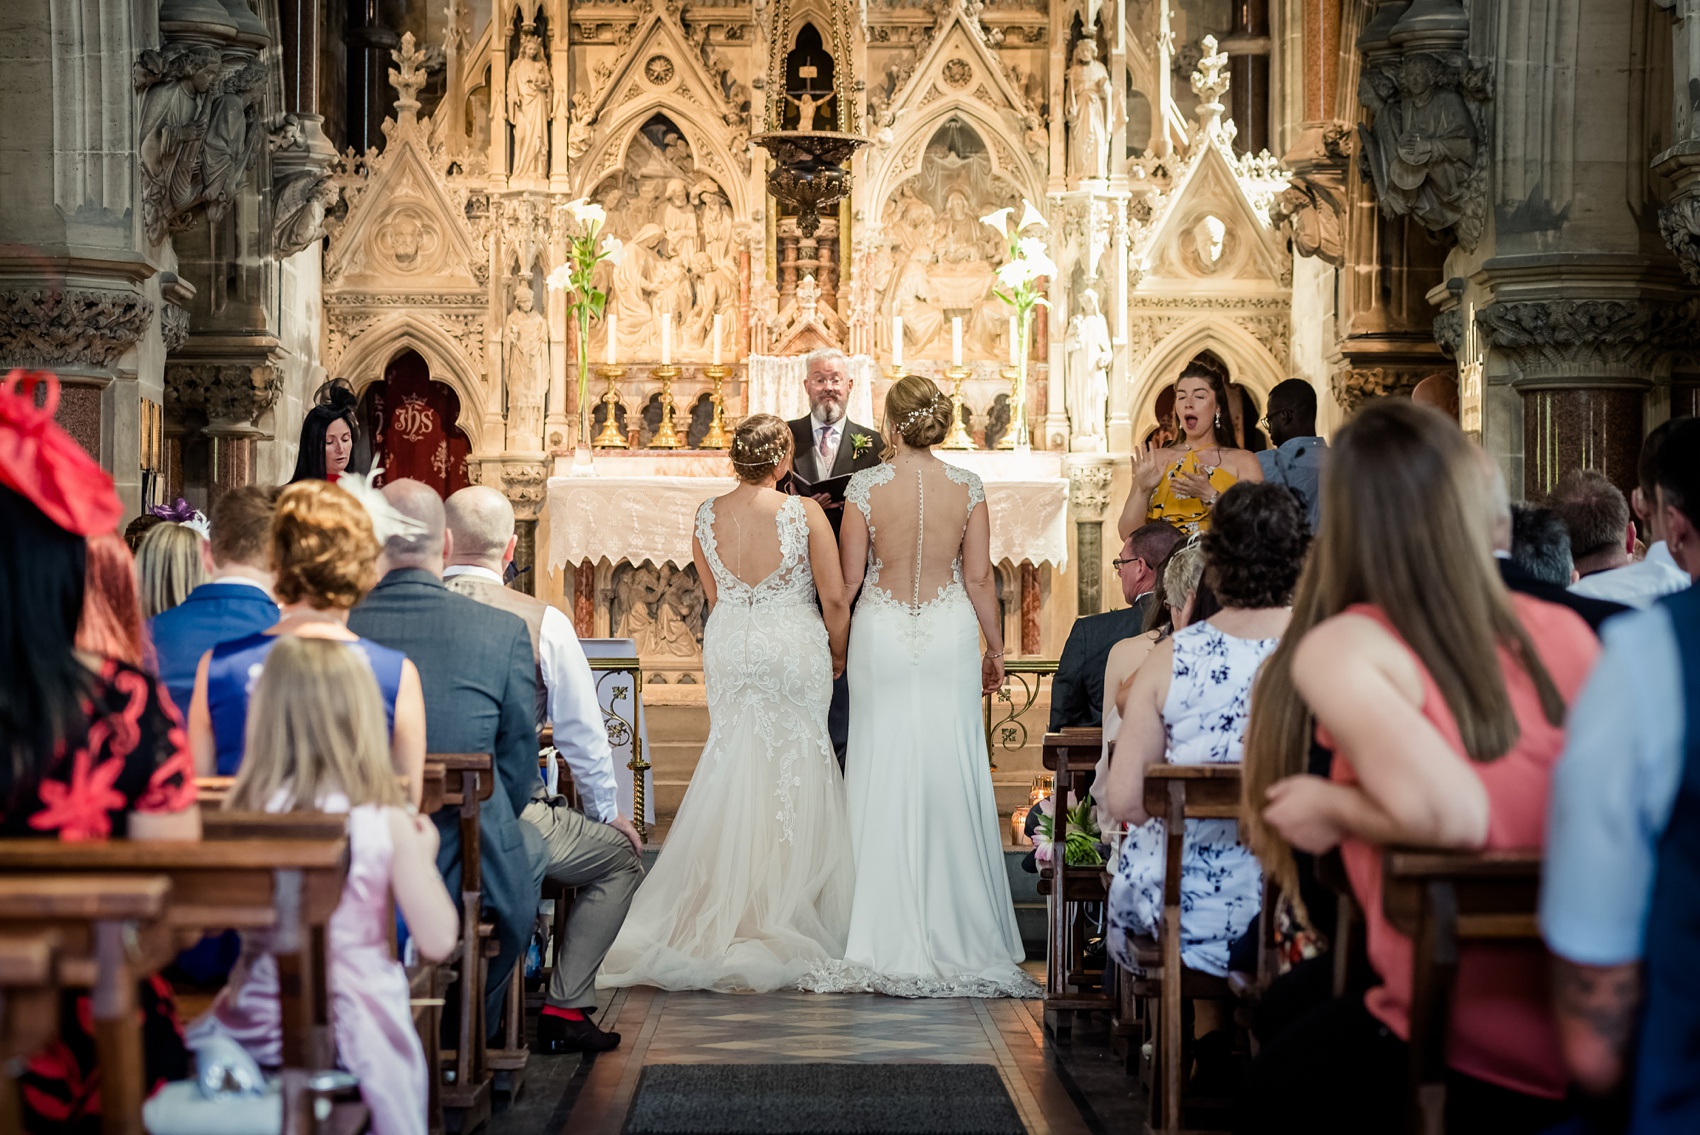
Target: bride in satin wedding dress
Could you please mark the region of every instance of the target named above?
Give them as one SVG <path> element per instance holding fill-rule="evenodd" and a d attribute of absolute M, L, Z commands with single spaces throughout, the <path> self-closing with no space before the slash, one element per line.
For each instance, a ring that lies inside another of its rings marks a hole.
<path fill-rule="evenodd" d="M 1041 996 L 1037 984 L 1019 967 L 1025 955 L 1015 923 L 981 718 L 981 694 L 1002 685 L 1003 651 L 989 552 L 990 528 L 981 481 L 973 473 L 944 463 L 931 453 L 950 427 L 952 404 L 928 379 L 910 374 L 894 384 L 885 401 L 885 427 L 890 443 L 886 464 L 857 473 L 849 484 L 840 540 L 847 593 L 862 587 L 849 638 L 850 727 L 846 771 L 850 823 L 856 858 L 855 897 L 843 960 L 813 968 L 801 985 L 820 992 L 872 991 L 898 996 Z"/>
<path fill-rule="evenodd" d="M 766 991 L 795 985 L 809 969 L 842 957 L 850 918 L 854 871 L 842 780 L 827 729 L 832 680 L 843 668 L 849 611 L 833 535 L 824 511 L 814 500 L 780 493 L 773 487 L 790 469 L 793 442 L 788 424 L 765 413 L 747 418 L 735 431 L 730 453 L 740 484 L 726 495 L 704 502 L 697 513 L 693 556 L 711 611 L 703 633 L 703 666 L 711 729 L 697 767 L 653 871 L 641 885 L 598 979 L 599 987 L 647 985 L 673 990 Z"/>

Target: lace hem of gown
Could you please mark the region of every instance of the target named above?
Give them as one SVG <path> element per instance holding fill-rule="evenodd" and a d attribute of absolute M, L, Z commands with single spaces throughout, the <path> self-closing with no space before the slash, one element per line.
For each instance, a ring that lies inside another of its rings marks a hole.
<path fill-rule="evenodd" d="M 1034 999 L 1043 997 L 1043 988 L 1022 970 L 1011 965 L 1005 975 L 949 978 L 914 975 L 886 975 L 847 961 L 831 961 L 813 966 L 796 984 L 803 991 L 821 993 L 873 993 L 902 998 L 1009 998 Z"/>

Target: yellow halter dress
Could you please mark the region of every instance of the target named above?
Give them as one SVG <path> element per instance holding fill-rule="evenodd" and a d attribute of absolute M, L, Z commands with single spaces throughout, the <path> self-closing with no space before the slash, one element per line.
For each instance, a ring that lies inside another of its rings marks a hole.
<path fill-rule="evenodd" d="M 1181 459 L 1165 473 L 1151 493 L 1146 521 L 1167 521 L 1189 536 L 1209 529 L 1211 505 L 1197 497 L 1182 495 L 1174 480 L 1178 473 L 1205 474 L 1218 496 L 1237 481 L 1237 476 L 1220 466 L 1207 466 L 1199 460 L 1197 451 L 1188 450 Z"/>

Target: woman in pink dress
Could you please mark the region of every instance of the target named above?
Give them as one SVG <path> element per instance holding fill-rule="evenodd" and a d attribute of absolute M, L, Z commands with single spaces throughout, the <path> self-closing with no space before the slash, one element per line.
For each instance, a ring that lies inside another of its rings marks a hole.
<path fill-rule="evenodd" d="M 447 958 L 458 936 L 458 915 L 436 869 L 437 833 L 432 823 L 409 808 L 391 766 L 381 695 L 366 656 L 335 641 L 283 636 L 267 658 L 249 709 L 246 758 L 226 807 L 236 810 L 347 812 L 350 847 L 349 869 L 340 903 L 329 921 L 330 987 L 338 1063 L 359 1078 L 362 1095 L 371 1112 L 373 1135 L 425 1135 L 428 1082 L 424 1055 L 411 1018 L 407 977 L 389 946 L 392 892 L 420 957 L 433 962 Z M 281 1017 L 275 960 L 253 939 L 211 1011 L 190 1029 L 191 1042 L 208 1031 L 220 1031 L 240 1042 L 263 1067 L 281 1064 Z"/>

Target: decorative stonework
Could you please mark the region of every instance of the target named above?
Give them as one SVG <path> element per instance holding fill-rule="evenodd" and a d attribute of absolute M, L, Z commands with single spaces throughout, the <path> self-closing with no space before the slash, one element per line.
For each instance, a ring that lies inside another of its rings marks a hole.
<path fill-rule="evenodd" d="M 1354 411 L 1364 402 L 1373 398 L 1398 395 L 1407 396 L 1423 378 L 1435 373 L 1443 373 L 1432 367 L 1412 367 L 1378 366 L 1366 367 L 1340 366 L 1330 375 L 1330 389 L 1335 399 L 1347 413 Z"/>
<path fill-rule="evenodd" d="M 535 463 L 506 463 L 501 466 L 504 493 L 513 505 L 517 519 L 536 520 L 546 496 L 547 466 Z"/>
<path fill-rule="evenodd" d="M 190 330 L 190 317 L 187 309 L 175 303 L 165 302 L 160 305 L 159 316 L 162 342 L 168 355 L 175 352 L 187 342 Z"/>
<path fill-rule="evenodd" d="M 0 291 L 0 358 L 6 366 L 111 368 L 145 333 L 154 315 L 154 306 L 133 292 L 78 289 Z"/>
<path fill-rule="evenodd" d="M 1525 380 L 1625 378 L 1647 381 L 1657 355 L 1687 343 L 1695 325 L 1692 305 L 1646 300 L 1552 300 L 1493 303 L 1477 311 L 1476 321 L 1490 345 L 1509 353 Z"/>
<path fill-rule="evenodd" d="M 1690 195 L 1678 197 L 1659 211 L 1659 228 L 1664 241 L 1675 255 L 1685 277 L 1692 284 L 1700 284 L 1700 197 Z"/>
<path fill-rule="evenodd" d="M 1433 324 L 1435 340 L 1448 357 L 1456 359 L 1463 343 L 1463 311 L 1455 307 L 1435 315 Z"/>
<path fill-rule="evenodd" d="M 1109 457 L 1096 458 L 1072 456 L 1065 463 L 1069 486 L 1069 500 L 1072 519 L 1078 522 L 1102 522 L 1109 506 L 1114 467 Z"/>
<path fill-rule="evenodd" d="M 1339 268 L 1344 262 L 1344 224 L 1346 209 L 1345 177 L 1350 154 L 1352 136 L 1345 123 L 1331 122 L 1306 127 L 1299 142 L 1283 161 L 1295 171 L 1287 186 L 1275 194 L 1266 208 L 1271 221 L 1287 238 L 1295 254 L 1316 257 Z"/>
<path fill-rule="evenodd" d="M 282 376 L 278 367 L 272 364 L 173 363 L 167 366 L 165 372 L 166 405 L 176 410 L 199 410 L 213 424 L 251 424 L 274 405 L 281 390 Z"/>

